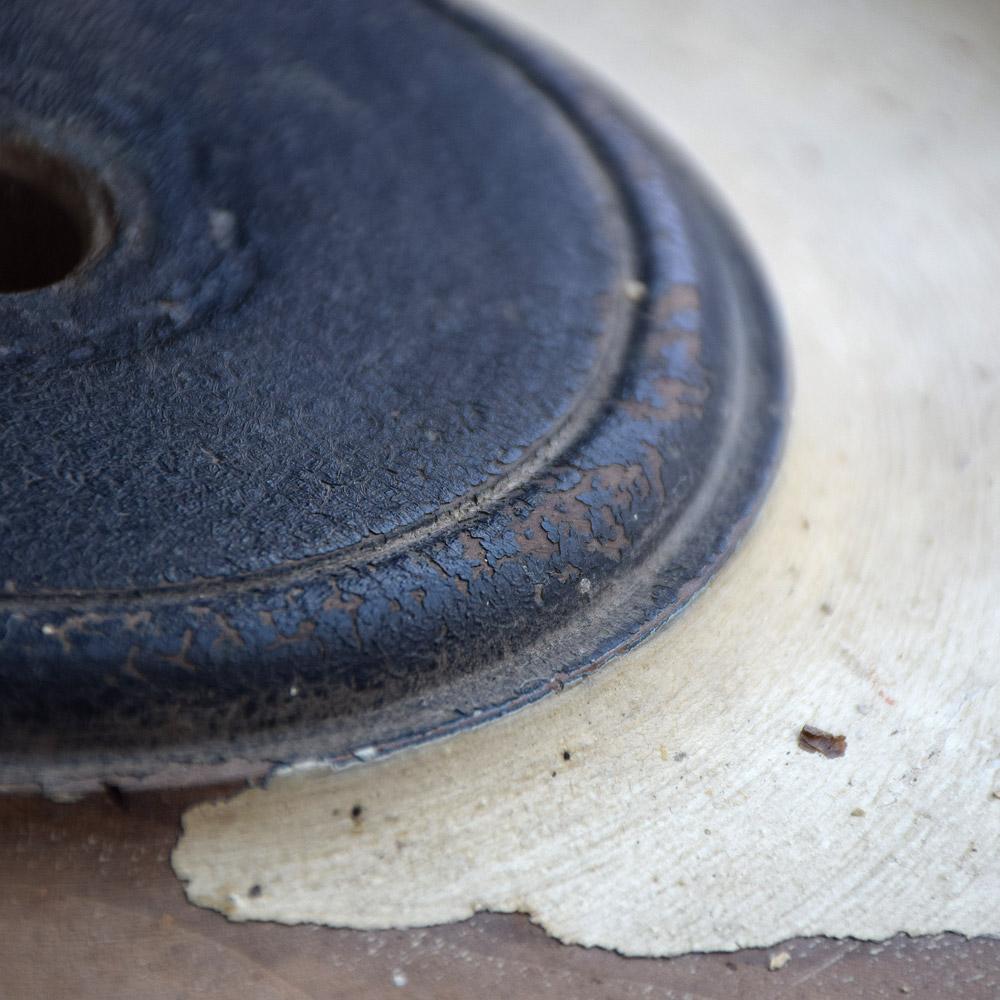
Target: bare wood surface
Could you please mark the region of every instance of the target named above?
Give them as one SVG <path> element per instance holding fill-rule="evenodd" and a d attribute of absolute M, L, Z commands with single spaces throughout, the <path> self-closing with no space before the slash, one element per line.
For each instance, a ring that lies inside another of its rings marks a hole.
<path fill-rule="evenodd" d="M 653 996 L 665 1000 L 764 1000 L 906 998 L 992 1000 L 1000 994 L 1000 940 L 943 935 L 913 940 L 902 935 L 882 944 L 814 938 L 792 940 L 772 948 L 661 959 L 628 959 L 609 951 L 561 945 L 520 915 L 481 914 L 465 922 L 436 928 L 374 932 L 253 923 L 237 924 L 188 904 L 167 860 L 178 833 L 181 811 L 198 793 L 144 793 L 120 799 L 93 797 L 70 806 L 37 799 L 0 799 L 0 996 L 5 1000 L 170 1000 L 344 1000 L 348 998 L 448 1000 L 502 996 L 509 1000 L 550 997 L 554 1000 L 628 1000 Z M 783 951 L 791 957 L 779 971 L 768 968 Z"/>

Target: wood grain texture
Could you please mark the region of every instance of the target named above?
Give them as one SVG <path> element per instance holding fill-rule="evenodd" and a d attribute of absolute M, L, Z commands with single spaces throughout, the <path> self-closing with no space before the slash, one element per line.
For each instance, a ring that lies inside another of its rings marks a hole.
<path fill-rule="evenodd" d="M 773 949 L 661 959 L 628 959 L 609 951 L 561 945 L 522 916 L 483 914 L 461 923 L 430 929 L 370 932 L 232 922 L 187 903 L 168 863 L 182 810 L 198 796 L 190 792 L 129 794 L 118 802 L 96 796 L 71 805 L 28 799 L 0 799 L 0 996 L 5 1000 L 290 1000 L 456 1000 L 500 996 L 515 1000 L 640 1000 L 797 1000 L 806 995 L 817 1000 L 893 1000 L 909 995 L 918 1000 L 994 1000 L 1000 990 L 1000 940 L 965 940 L 952 934 L 912 940 L 902 935 L 884 944 L 816 939 L 788 941 Z M 769 972 L 769 960 L 784 950 L 791 958 L 779 972 Z"/>
<path fill-rule="evenodd" d="M 725 191 L 768 264 L 785 311 L 796 369 L 797 397 L 784 468 L 761 522 L 735 561 L 671 628 L 592 681 L 497 725 L 356 770 L 308 770 L 189 813 L 174 862 L 192 900 L 242 920 L 308 921 L 365 928 L 435 924 L 487 910 L 524 912 L 563 940 L 645 955 L 762 945 L 805 933 L 882 939 L 898 932 L 1000 933 L 1000 558 L 1000 359 L 996 270 L 1000 252 L 1000 7 L 978 4 L 889 3 L 877 5 L 624 3 L 583 8 L 567 0 L 508 0 L 495 6 L 549 34 L 611 78 L 691 152 Z M 846 737 L 846 756 L 832 761 L 797 749 L 796 736 L 806 722 Z"/>

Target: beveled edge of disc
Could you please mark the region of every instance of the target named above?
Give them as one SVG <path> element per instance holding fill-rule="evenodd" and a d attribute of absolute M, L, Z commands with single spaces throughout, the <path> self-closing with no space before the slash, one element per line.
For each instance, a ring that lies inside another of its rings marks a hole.
<path fill-rule="evenodd" d="M 357 681 L 357 666 L 338 660 L 342 684 L 326 691 L 327 709 L 343 690 L 361 695 L 349 712 L 278 725 L 270 731 L 212 736 L 178 727 L 177 741 L 153 750 L 107 745 L 73 751 L 0 754 L 0 787 L 73 795 L 108 783 L 127 788 L 158 787 L 260 776 L 277 766 L 317 759 L 338 763 L 368 759 L 486 722 L 574 682 L 631 648 L 669 620 L 706 583 L 743 536 L 777 467 L 787 406 L 787 372 L 779 326 L 755 265 L 731 223 L 684 163 L 582 75 L 467 12 L 433 3 L 494 53 L 514 62 L 531 83 L 544 91 L 583 134 L 624 195 L 643 260 L 631 373 L 608 402 L 604 422 L 567 449 L 548 474 L 481 523 L 464 522 L 399 557 L 416 565 L 382 563 L 400 593 L 431 570 L 464 601 L 481 578 L 496 579 L 512 530 L 523 542 L 513 559 L 562 581 L 575 604 L 513 649 L 504 632 L 513 605 L 522 616 L 545 606 L 535 588 L 481 620 L 479 651 L 493 649 L 487 677 L 460 664 L 436 663 L 430 682 L 410 690 L 404 671 L 396 698 L 384 698 L 384 686 Z M 230 630 L 244 612 L 255 617 L 268 607 L 288 606 L 289 589 L 303 602 L 299 623 L 288 622 L 293 638 L 307 621 L 314 635 L 326 612 L 363 652 L 360 593 L 319 567 L 307 576 L 294 578 L 278 592 L 251 587 L 238 592 L 246 607 L 232 605 L 232 594 L 205 595 L 189 605 L 165 606 L 163 622 L 172 623 L 182 654 L 193 626 Z M 696 439 L 699 432 L 711 445 L 678 506 L 659 474 L 666 453 Z M 710 355 L 712 384 L 678 376 L 678 357 L 686 352 L 704 381 L 709 372 L 696 355 Z M 581 499 L 604 519 L 604 535 L 592 519 L 589 533 L 574 507 Z M 149 611 L 142 603 L 113 610 L 123 623 Z M 254 661 L 269 670 L 284 663 L 297 670 L 301 651 L 284 660 Z M 638 556 L 626 531 L 630 517 L 640 522 Z M 134 720 L 133 736 L 142 736 L 142 718 Z M 480 607 L 497 603 L 485 595 Z"/>

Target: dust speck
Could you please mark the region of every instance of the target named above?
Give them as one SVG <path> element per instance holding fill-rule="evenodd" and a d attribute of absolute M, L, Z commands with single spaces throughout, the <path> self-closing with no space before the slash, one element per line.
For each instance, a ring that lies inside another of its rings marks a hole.
<path fill-rule="evenodd" d="M 627 298 L 633 302 L 639 302 L 643 300 L 647 293 L 647 286 L 642 282 L 635 279 L 630 279 L 625 284 L 625 293 Z"/>
<path fill-rule="evenodd" d="M 788 951 L 781 951 L 769 957 L 768 967 L 770 971 L 778 971 L 784 968 L 792 958 Z"/>

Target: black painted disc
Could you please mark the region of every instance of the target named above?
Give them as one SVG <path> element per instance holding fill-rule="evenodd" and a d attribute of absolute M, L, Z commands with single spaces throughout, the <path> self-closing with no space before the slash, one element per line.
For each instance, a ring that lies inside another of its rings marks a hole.
<path fill-rule="evenodd" d="M 727 223 L 683 164 L 579 76 L 454 10 L 418 0 L 275 3 L 13 0 L 0 23 L 0 182 L 23 207 L 25 184 L 69 220 L 33 243 L 62 253 L 38 265 L 22 254 L 0 299 L 0 694 L 0 784 L 66 788 L 201 780 L 313 757 L 360 758 L 453 731 L 527 703 L 604 663 L 668 619 L 708 578 L 741 534 L 772 472 L 784 409 L 784 370 L 775 323 L 756 273 Z"/>

